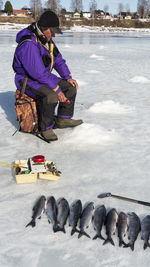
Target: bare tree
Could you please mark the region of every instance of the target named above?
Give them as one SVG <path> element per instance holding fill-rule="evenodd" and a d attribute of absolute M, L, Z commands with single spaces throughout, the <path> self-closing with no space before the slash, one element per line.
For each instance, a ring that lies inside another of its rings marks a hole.
<path fill-rule="evenodd" d="M 52 10 L 53 12 L 58 13 L 59 13 L 60 7 L 60 0 L 47 0 L 46 5 L 47 8 Z"/>
<path fill-rule="evenodd" d="M 129 4 L 126 4 L 126 12 L 128 16 L 130 13 L 130 8 Z"/>
<path fill-rule="evenodd" d="M 123 4 L 121 3 L 120 2 L 118 8 L 119 12 L 120 16 L 123 11 Z"/>
<path fill-rule="evenodd" d="M 147 5 L 148 11 L 148 15 L 150 15 L 150 0 L 147 0 Z"/>
<path fill-rule="evenodd" d="M 106 4 L 103 9 L 104 9 L 104 13 L 106 14 L 108 12 L 109 8 L 108 4 L 107 6 Z"/>
<path fill-rule="evenodd" d="M 150 6 L 150 1 L 148 0 L 138 0 L 137 9 L 137 11 L 140 17 L 143 18 L 147 15 L 148 15 Z"/>
<path fill-rule="evenodd" d="M 95 16 L 96 14 L 97 4 L 96 0 L 91 0 L 90 5 L 90 10 L 92 17 L 93 25 L 94 27 Z"/>
<path fill-rule="evenodd" d="M 32 12 L 33 12 L 33 16 L 35 19 L 36 21 L 37 19 L 41 14 L 42 12 L 42 7 L 41 0 L 30 0 L 30 4 Z"/>
<path fill-rule="evenodd" d="M 71 3 L 71 9 L 74 13 L 76 11 L 80 12 L 84 9 L 83 8 L 82 0 L 72 0 Z"/>
<path fill-rule="evenodd" d="M 3 1 L 1 0 L 0 1 L 0 10 L 2 10 L 3 5 Z"/>

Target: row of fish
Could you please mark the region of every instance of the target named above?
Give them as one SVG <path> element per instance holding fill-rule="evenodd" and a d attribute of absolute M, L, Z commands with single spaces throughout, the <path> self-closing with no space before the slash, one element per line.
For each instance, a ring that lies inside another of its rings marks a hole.
<path fill-rule="evenodd" d="M 97 234 L 93 237 L 93 241 L 98 238 L 104 240 L 103 245 L 110 243 L 115 246 L 112 236 L 115 234 L 117 226 L 118 228 L 119 246 L 129 247 L 134 251 L 134 244 L 137 238 L 140 231 L 141 231 L 141 237 L 144 241 L 144 249 L 150 246 L 149 242 L 150 230 L 150 215 L 147 215 L 141 222 L 138 216 L 133 212 L 127 215 L 123 212 L 117 213 L 116 209 L 113 208 L 107 213 L 104 205 L 99 205 L 94 209 L 94 203 L 92 202 L 87 203 L 83 209 L 82 206 L 81 200 L 75 200 L 69 208 L 68 202 L 65 198 L 61 198 L 56 202 L 55 198 L 52 196 L 47 199 L 45 196 L 41 196 L 36 203 L 33 210 L 32 220 L 26 226 L 30 226 L 34 227 L 36 224 L 36 219 L 39 218 L 40 220 L 42 213 L 46 212 L 48 219 L 49 223 L 52 223 L 54 232 L 61 231 L 65 233 L 65 225 L 69 216 L 69 226 L 73 227 L 72 228 L 71 233 L 72 236 L 76 231 L 78 234 L 78 238 L 84 235 L 90 238 L 90 237 L 85 231 L 93 220 L 94 231 L 95 230 Z M 101 235 L 102 228 L 105 223 L 106 229 L 106 233 L 107 237 L 106 239 Z M 123 239 L 128 231 L 128 236 L 129 242 L 127 245 Z M 79 229 L 77 229 L 78 221 L 79 223 Z"/>

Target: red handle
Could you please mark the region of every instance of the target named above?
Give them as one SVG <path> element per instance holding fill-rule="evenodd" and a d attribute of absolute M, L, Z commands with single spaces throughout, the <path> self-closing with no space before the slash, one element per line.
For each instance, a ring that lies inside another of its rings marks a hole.
<path fill-rule="evenodd" d="M 68 104 L 70 104 L 71 103 L 69 99 L 68 98 L 65 102 Z"/>
<path fill-rule="evenodd" d="M 36 163 L 41 163 L 45 161 L 45 157 L 42 155 L 37 155 L 33 157 L 33 161 Z"/>

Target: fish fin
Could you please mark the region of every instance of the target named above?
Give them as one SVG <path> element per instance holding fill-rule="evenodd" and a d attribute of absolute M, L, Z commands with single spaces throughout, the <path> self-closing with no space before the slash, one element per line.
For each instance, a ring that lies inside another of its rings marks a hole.
<path fill-rule="evenodd" d="M 114 246 L 115 246 L 114 242 L 112 238 L 108 238 L 104 241 L 103 245 L 108 244 L 106 243 L 110 243 Z"/>
<path fill-rule="evenodd" d="M 100 239 L 105 240 L 101 234 L 98 235 L 97 233 L 93 238 L 93 240 L 97 239 L 98 237 Z"/>
<path fill-rule="evenodd" d="M 35 227 L 36 224 L 34 220 L 31 220 L 26 226 L 26 227 L 30 226 Z"/>
<path fill-rule="evenodd" d="M 96 240 L 98 237 L 97 233 L 93 238 L 93 240 Z"/>
<path fill-rule="evenodd" d="M 126 246 L 126 244 L 123 240 L 119 240 L 119 247 L 122 247 L 122 245 Z"/>
<path fill-rule="evenodd" d="M 71 232 L 71 237 L 75 232 L 80 233 L 80 231 L 79 230 L 75 228 L 76 229 L 72 229 Z"/>
<path fill-rule="evenodd" d="M 89 238 L 92 238 L 84 231 L 79 231 L 78 239 L 84 235 Z"/>
<path fill-rule="evenodd" d="M 125 248 L 126 248 L 130 246 L 129 242 L 128 244 L 126 244 L 122 247 Z"/>

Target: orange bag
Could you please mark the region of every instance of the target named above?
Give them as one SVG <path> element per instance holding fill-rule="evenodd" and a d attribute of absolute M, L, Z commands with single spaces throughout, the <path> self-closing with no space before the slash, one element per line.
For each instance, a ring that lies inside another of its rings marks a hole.
<path fill-rule="evenodd" d="M 38 131 L 38 117 L 37 112 L 36 101 L 32 98 L 25 94 L 21 95 L 20 91 L 18 90 L 16 90 L 15 96 L 16 100 L 15 104 L 15 108 L 17 115 L 18 120 L 20 125 L 20 130 L 24 132 L 31 133 L 37 133 Z"/>

